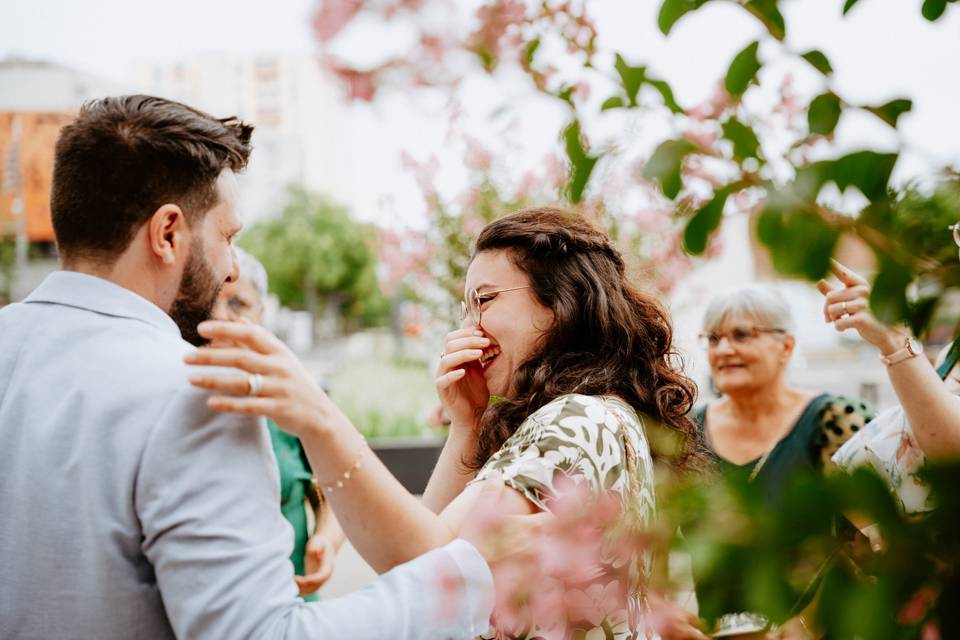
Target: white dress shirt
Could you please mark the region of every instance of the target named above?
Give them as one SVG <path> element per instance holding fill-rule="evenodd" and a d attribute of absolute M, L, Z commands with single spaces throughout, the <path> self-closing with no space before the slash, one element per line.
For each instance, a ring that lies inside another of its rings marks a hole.
<path fill-rule="evenodd" d="M 192 638 L 312 638 L 389 639 L 472 638 L 487 627 L 492 604 L 492 576 L 474 546 L 460 540 L 392 570 L 361 591 L 333 600 L 307 604 L 298 599 L 290 560 L 293 532 L 280 513 L 278 473 L 263 419 L 213 413 L 206 408 L 206 392 L 190 387 L 183 356 L 190 348 L 169 316 L 147 300 L 106 280 L 75 272 L 54 272 L 23 302 L 0 309 L 0 638 Z"/>

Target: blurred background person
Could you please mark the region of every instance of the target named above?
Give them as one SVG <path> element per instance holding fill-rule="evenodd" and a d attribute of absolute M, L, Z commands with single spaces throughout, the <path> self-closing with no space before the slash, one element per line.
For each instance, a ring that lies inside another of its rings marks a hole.
<path fill-rule="evenodd" d="M 336 555 L 346 538 L 333 513 L 314 484 L 312 470 L 300 440 L 295 436 L 281 431 L 272 420 L 267 419 L 273 449 L 276 456 L 280 478 L 280 509 L 294 531 L 294 545 L 291 558 L 296 574 L 295 578 L 301 597 L 309 602 L 318 599 L 318 590 L 332 576 Z M 240 279 L 224 284 L 214 309 L 213 317 L 220 320 L 243 321 L 259 324 L 263 321 L 268 285 L 267 272 L 260 262 L 250 254 L 236 248 L 240 271 Z"/>
<path fill-rule="evenodd" d="M 765 496 L 775 505 L 791 475 L 803 470 L 821 470 L 831 463 L 830 458 L 843 443 L 864 426 L 873 415 L 865 402 L 826 392 L 817 393 L 792 387 L 787 380 L 787 368 L 796 346 L 790 309 L 783 296 L 773 287 L 752 285 L 732 290 L 712 300 L 705 313 L 701 342 L 707 353 L 712 379 L 720 397 L 695 409 L 694 416 L 706 448 L 721 472 L 745 473 L 753 480 L 763 483 Z"/>
<path fill-rule="evenodd" d="M 822 472 L 832 464 L 831 457 L 845 441 L 862 429 L 873 415 L 865 402 L 826 392 L 817 393 L 793 387 L 787 380 L 787 368 L 795 349 L 794 325 L 788 302 L 777 290 L 768 286 L 750 285 L 732 290 L 713 298 L 705 312 L 701 342 L 707 353 L 712 379 L 720 397 L 695 409 L 694 416 L 705 448 L 721 474 L 739 474 L 743 479 L 758 483 L 769 507 L 775 513 L 782 508 L 781 500 L 788 483 L 797 475 Z M 724 610 L 734 612 L 743 610 L 738 604 L 743 590 L 732 584 L 707 584 L 697 581 L 698 600 L 723 598 Z M 718 619 L 718 630 L 735 623 L 758 632 L 766 626 L 766 620 L 746 613 Z M 778 637 L 807 637 L 807 624 L 801 615 L 785 624 Z"/>

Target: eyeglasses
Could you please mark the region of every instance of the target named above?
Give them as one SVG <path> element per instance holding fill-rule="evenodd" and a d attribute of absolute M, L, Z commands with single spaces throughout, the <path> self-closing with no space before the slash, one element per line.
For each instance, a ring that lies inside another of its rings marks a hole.
<path fill-rule="evenodd" d="M 254 307 L 251 304 L 239 297 L 235 296 L 229 296 L 226 303 L 232 313 L 236 315 L 241 315 Z"/>
<path fill-rule="evenodd" d="M 956 223 L 947 227 L 952 231 L 954 240 L 958 247 L 960 247 L 960 223 Z"/>
<path fill-rule="evenodd" d="M 466 295 L 465 301 L 461 301 L 461 307 L 460 318 L 461 322 L 469 317 L 475 326 L 480 326 L 482 317 L 482 305 L 492 300 L 501 293 L 530 288 L 530 285 L 522 286 L 481 293 L 474 288 L 469 290 Z"/>
<path fill-rule="evenodd" d="M 748 343 L 763 334 L 783 334 L 787 332 L 783 329 L 777 328 L 752 326 L 754 327 L 736 327 L 726 332 L 716 332 L 708 334 L 700 334 L 699 339 L 701 347 L 705 349 L 714 348 L 718 347 L 723 339 L 727 338 L 732 345 L 743 345 Z"/>

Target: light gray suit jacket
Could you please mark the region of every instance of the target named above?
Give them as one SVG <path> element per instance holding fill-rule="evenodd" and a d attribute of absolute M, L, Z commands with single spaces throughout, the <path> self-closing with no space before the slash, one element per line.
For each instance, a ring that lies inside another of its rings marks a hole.
<path fill-rule="evenodd" d="M 341 638 L 372 639 L 471 638 L 486 629 L 492 603 L 492 576 L 474 547 L 461 540 L 394 569 L 365 589 L 339 599 L 307 604 L 297 599 L 291 562 L 292 530 L 280 514 L 278 473 L 262 420 L 212 413 L 205 406 L 206 394 L 189 386 L 182 357 L 189 349 L 171 318 L 144 298 L 104 280 L 74 272 L 56 272 L 23 302 L 0 309 L 0 638 L 216 638 Z"/>

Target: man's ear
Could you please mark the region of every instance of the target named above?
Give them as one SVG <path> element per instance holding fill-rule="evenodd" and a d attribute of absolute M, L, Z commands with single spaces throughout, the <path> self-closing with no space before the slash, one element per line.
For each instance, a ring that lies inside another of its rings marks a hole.
<path fill-rule="evenodd" d="M 159 208 L 147 222 L 147 238 L 150 251 L 166 265 L 171 265 L 177 263 L 177 257 L 187 251 L 189 247 L 190 228 L 185 215 L 179 206 L 174 204 L 165 204 Z"/>

